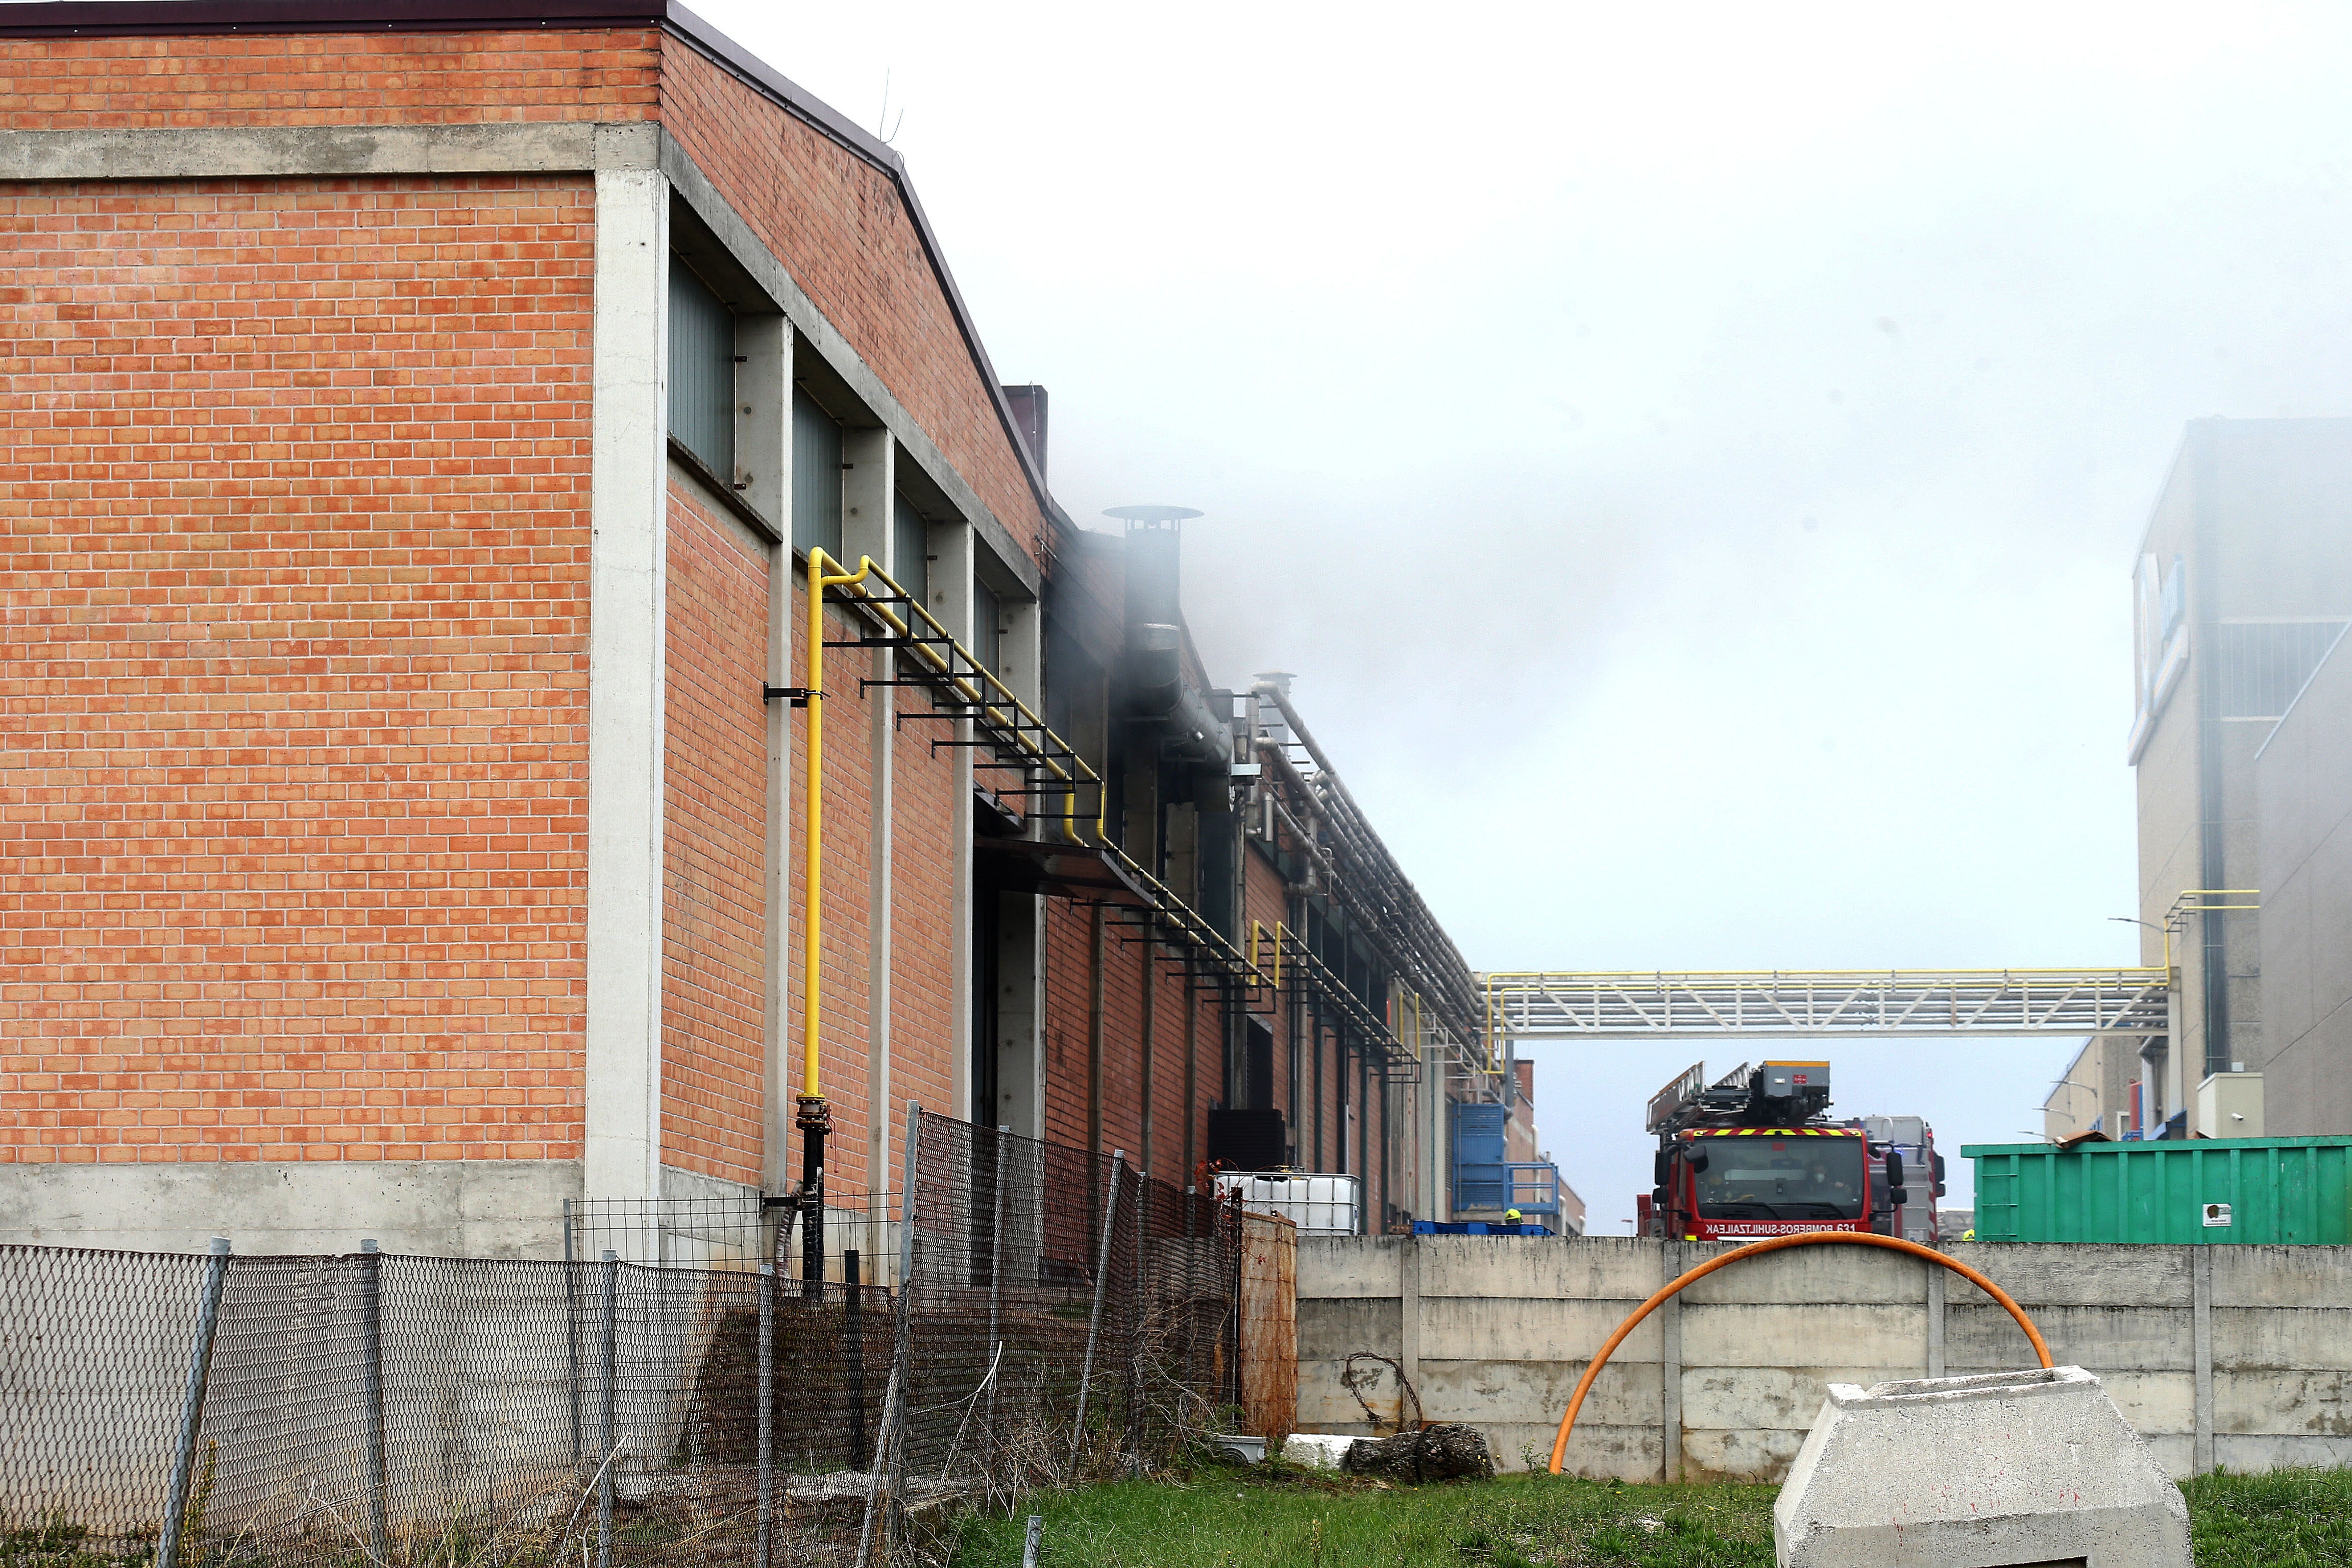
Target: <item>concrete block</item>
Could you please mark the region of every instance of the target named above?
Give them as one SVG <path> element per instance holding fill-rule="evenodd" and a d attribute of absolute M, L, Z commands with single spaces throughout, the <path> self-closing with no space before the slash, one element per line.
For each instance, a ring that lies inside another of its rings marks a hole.
<path fill-rule="evenodd" d="M 2213 1424 L 2216 1434 L 2266 1435 L 2302 1437 L 2352 1438 L 2352 1374 L 2339 1370 L 2301 1370 L 2284 1366 L 2239 1373 L 2217 1367 L 2214 1378 Z"/>
<path fill-rule="evenodd" d="M 1683 1435 L 1684 1467 L 1681 1479 L 1686 1482 L 1718 1481 L 1765 1484 L 1779 1481 L 1789 1470 L 1807 1436 L 1802 1429 L 1685 1429 Z"/>
<path fill-rule="evenodd" d="M 1307 1298 L 1396 1297 L 1400 1289 L 1400 1253 L 1406 1238 L 1378 1237 L 1300 1237 L 1296 1261 L 1297 1293 L 1303 1302 Z"/>
<path fill-rule="evenodd" d="M 559 1258 L 562 1247 L 562 1201 L 582 1194 L 578 1161 L 419 1161 L 415 1162 L 188 1163 L 110 1165 L 17 1163 L 0 1166 L 0 1242 L 144 1251 L 203 1252 L 211 1235 L 230 1235 L 240 1254 L 338 1254 L 355 1250 L 362 1237 L 378 1237 L 386 1252 L 448 1256 Z"/>
<path fill-rule="evenodd" d="M 2214 1458 L 2216 1465 L 2233 1473 L 2247 1474 L 2293 1468 L 2340 1468 L 2352 1465 L 2352 1438 L 2323 1436 L 2231 1435 L 2217 1434 L 2214 1440 Z"/>
<path fill-rule="evenodd" d="M 1424 1361 L 1418 1386 L 1430 1419 L 1475 1423 L 1498 1421 L 1558 1422 L 1583 1373 L 1585 1362 Z M 1659 1426 L 1664 1419 L 1662 1371 L 1655 1363 L 1622 1365 L 1612 1358 L 1595 1380 L 1580 1416 L 1580 1430 L 1587 1424 Z"/>
<path fill-rule="evenodd" d="M 2214 1309 L 2211 1314 L 2212 1352 L 2216 1368 L 2252 1373 L 2279 1368 L 2352 1371 L 2352 1311 L 2340 1308 Z"/>
<path fill-rule="evenodd" d="M 1415 1239 L 1423 1250 L 1423 1294 L 1488 1298 L 1623 1300 L 1628 1311 L 1664 1283 L 1663 1243 L 1644 1238 L 1619 1237 L 1535 1242 L 1470 1237 L 1429 1236 Z"/>
<path fill-rule="evenodd" d="M 1386 1299 L 1310 1299 L 1302 1294 L 1296 1306 L 1297 1352 L 1303 1363 L 1311 1359 L 1343 1361 L 1348 1354 L 1361 1351 L 1394 1357 L 1401 1354 L 1402 1305 L 1393 1295 Z"/>
<path fill-rule="evenodd" d="M 1769 1254 L 1729 1266 L 1686 1288 L 1680 1295 L 1686 1304 L 1780 1304 L 1801 1307 L 1830 1304 L 1883 1305 L 1906 1303 L 1923 1308 L 1927 1299 L 1927 1271 L 1937 1266 L 1890 1251 L 1859 1247 L 1811 1246 Z M 1695 1247 L 1686 1249 L 1692 1266 L 1703 1262 L 1715 1249 Z"/>
<path fill-rule="evenodd" d="M 1637 1302 L 1555 1300 L 1432 1298 L 1424 1294 L 1422 1300 L 1421 1343 L 1424 1359 L 1434 1349 L 1443 1349 L 1449 1357 L 1468 1360 L 1590 1361 Z M 1655 1363 L 1662 1359 L 1663 1342 L 1659 1316 L 1654 1312 L 1620 1347 L 1612 1359 Z"/>
<path fill-rule="evenodd" d="M 1682 1315 L 1682 1360 L 1685 1365 L 1762 1366 L 1821 1364 L 1833 1355 L 1837 1364 L 1876 1369 L 1873 1383 L 1889 1375 L 1914 1375 L 1926 1371 L 1927 1327 L 1923 1306 L 1822 1305 L 1685 1306 Z"/>
<path fill-rule="evenodd" d="M 1360 1436 L 1316 1433 L 1294 1433 L 1285 1443 L 1281 1457 L 1291 1463 L 1320 1468 L 1338 1468 L 1344 1453 L 1357 1443 L 1367 1439 Z"/>
<path fill-rule="evenodd" d="M 2194 1372 L 2189 1369 L 2147 1372 L 2119 1371 L 2094 1366 L 2085 1368 L 2100 1378 L 2110 1397 L 2142 1437 L 2152 1442 L 2177 1435 L 2185 1440 L 2194 1430 Z M 2017 1369 L 2016 1364 L 1952 1361 L 1947 1363 L 1948 1376 L 1981 1375 Z"/>
<path fill-rule="evenodd" d="M 2128 1303 L 2134 1308 L 2189 1308 L 2191 1304 L 2189 1250 L 2187 1247 L 2106 1245 L 1967 1244 L 1949 1247 L 1951 1257 L 1989 1276 L 2038 1320 L 2041 1307 L 2093 1306 Z M 1947 1285 L 1949 1304 L 1993 1305 L 1990 1297 L 1964 1278 L 1953 1273 Z"/>
<path fill-rule="evenodd" d="M 1657 1424 L 1633 1427 L 1590 1425 L 1580 1416 L 1563 1465 L 1564 1473 L 1585 1479 L 1654 1482 L 1663 1476 L 1663 1434 Z M 1544 1470 L 1557 1430 L 1557 1418 L 1544 1423 L 1474 1423 L 1487 1440 L 1500 1470 Z"/>
<path fill-rule="evenodd" d="M 2352 1276 L 2352 1247 L 2229 1245 L 2210 1247 L 2213 1308 L 2343 1307 L 2346 1303 L 2346 1280 Z"/>
<path fill-rule="evenodd" d="M 2121 1304 L 2107 1307 L 2052 1307 L 2028 1310 L 2049 1344 L 2053 1360 L 2102 1371 L 2128 1369 L 2186 1370 L 2194 1367 L 2193 1322 L 2189 1310 L 2144 1310 Z M 1951 1305 L 1947 1311 L 1947 1366 L 2013 1367 L 2034 1364 L 2033 1352 L 2022 1331 L 2001 1308 L 1989 1302 L 1976 1306 Z"/>
<path fill-rule="evenodd" d="M 1729 1431 L 1776 1429 L 1795 1433 L 1800 1439 L 1810 1427 L 1832 1383 L 1886 1382 L 1883 1369 L 1872 1367 L 1727 1367 L 1685 1363 L 1682 1377 L 1682 1420 L 1686 1433 L 1700 1429 Z M 1796 1451 L 1792 1441 L 1783 1459 Z"/>
<path fill-rule="evenodd" d="M 1834 1384 L 1773 1509 L 1779 1568 L 1991 1568 L 1995 1565 L 2080 1563 L 2086 1568 L 2191 1568 L 2188 1515 L 2179 1491 L 2091 1373 L 2072 1366 L 1974 1377 L 1882 1384 L 1869 1389 Z"/>
<path fill-rule="evenodd" d="M 2195 1440 L 2191 1433 L 2144 1436 L 2153 1457 L 2165 1474 L 2177 1481 L 2184 1481 L 2198 1474 Z"/>

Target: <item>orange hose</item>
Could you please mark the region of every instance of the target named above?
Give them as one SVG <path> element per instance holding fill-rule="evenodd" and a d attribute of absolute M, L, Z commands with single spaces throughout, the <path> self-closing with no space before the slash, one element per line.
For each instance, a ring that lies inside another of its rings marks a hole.
<path fill-rule="evenodd" d="M 1693 1282 L 1736 1261 L 1789 1247 L 1819 1244 L 1860 1245 L 1914 1254 L 1959 1273 L 2002 1305 L 2021 1328 L 2045 1369 L 2053 1365 L 2045 1340 L 2018 1303 L 1985 1275 L 1925 1246 L 1898 1237 L 1862 1232 L 1807 1232 L 1767 1238 L 1720 1255 L 1693 1268 L 1651 1296 L 1612 1333 L 1580 1378 L 1559 1426 L 1550 1456 L 1549 1472 L 1560 1474 L 1568 1441 L 1580 1410 L 1599 1372 L 1620 1344 L 1657 1307 Z"/>

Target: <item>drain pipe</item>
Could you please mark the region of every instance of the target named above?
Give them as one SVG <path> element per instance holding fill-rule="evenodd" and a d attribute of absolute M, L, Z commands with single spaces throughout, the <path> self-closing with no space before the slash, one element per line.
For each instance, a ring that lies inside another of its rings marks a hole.
<path fill-rule="evenodd" d="M 864 581 L 874 569 L 869 556 L 853 572 L 830 570 L 842 565 L 821 548 L 812 548 L 808 557 L 806 685 L 797 695 L 807 711 L 803 911 L 803 1079 L 795 1121 L 803 1136 L 803 1164 L 800 1195 L 803 1297 L 814 1301 L 822 1299 L 824 1269 L 824 1166 L 831 1114 L 819 1080 L 823 907 L 823 673 L 824 641 L 824 593 L 829 588 Z"/>

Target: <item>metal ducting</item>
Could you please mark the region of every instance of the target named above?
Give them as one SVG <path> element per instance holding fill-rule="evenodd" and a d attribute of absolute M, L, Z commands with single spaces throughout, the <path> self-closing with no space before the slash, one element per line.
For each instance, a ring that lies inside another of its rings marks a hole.
<path fill-rule="evenodd" d="M 1128 629 L 1128 657 L 1130 699 L 1129 717 L 1153 726 L 1165 757 L 1229 772 L 1233 756 L 1233 740 L 1228 721 L 1213 712 L 1203 693 L 1185 680 L 1182 669 L 1182 628 L 1177 625 L 1154 622 L 1130 625 Z"/>

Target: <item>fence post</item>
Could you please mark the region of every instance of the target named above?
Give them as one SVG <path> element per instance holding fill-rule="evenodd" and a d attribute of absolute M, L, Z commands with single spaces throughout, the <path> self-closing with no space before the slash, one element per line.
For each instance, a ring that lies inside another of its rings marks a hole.
<path fill-rule="evenodd" d="M 842 1258 L 845 1285 L 844 1351 L 850 1409 L 850 1469 L 861 1468 L 866 1461 L 864 1414 L 864 1355 L 862 1313 L 863 1256 L 857 1248 L 845 1248 Z"/>
<path fill-rule="evenodd" d="M 368 1426 L 369 1498 L 372 1546 L 379 1568 L 388 1568 L 391 1561 L 387 1500 L 388 1479 L 385 1447 L 381 1307 L 381 1255 L 377 1239 L 362 1239 L 360 1264 L 365 1415 Z"/>
<path fill-rule="evenodd" d="M 580 1401 L 580 1349 L 578 1329 L 577 1273 L 574 1268 L 573 1199 L 562 1199 L 564 1236 L 563 1244 L 567 1344 L 569 1369 L 569 1419 L 572 1462 L 576 1472 L 583 1454 Z"/>
<path fill-rule="evenodd" d="M 1072 1460 L 1076 1460 L 1082 1440 L 1108 1281 L 1112 1237 L 1116 1229 L 1118 1199 L 1124 1165 L 1124 1150 L 1114 1150 L 1090 1317 L 1073 1432 Z"/>
<path fill-rule="evenodd" d="M 616 1251 L 607 1248 L 602 1252 L 603 1321 L 601 1339 L 601 1374 L 596 1568 L 610 1568 L 612 1551 L 612 1525 L 614 1493 L 615 1389 L 619 1259 Z"/>
<path fill-rule="evenodd" d="M 1128 1318 L 1129 1354 L 1128 1358 L 1127 1421 L 1129 1468 L 1140 1472 L 1143 1436 L 1141 1412 L 1145 1331 L 1150 1319 L 1146 1258 L 1149 1243 L 1149 1171 L 1137 1172 L 1138 1194 L 1133 1205 L 1135 1238 L 1134 1280 Z"/>
<path fill-rule="evenodd" d="M 208 1381 L 210 1364 L 231 1244 L 226 1237 L 211 1237 L 198 1317 L 193 1339 L 189 1369 L 163 1524 L 154 1568 L 179 1568 L 181 1538 L 185 1528 L 195 1448 Z"/>
<path fill-rule="evenodd" d="M 994 1451 L 996 1393 L 1002 1374 L 1002 1357 L 999 1343 L 1003 1257 L 1003 1234 L 1010 1125 L 999 1124 L 995 1130 L 994 1189 L 992 1205 L 988 1333 L 986 1344 L 992 1364 L 985 1402 L 982 1440 L 992 1464 Z"/>
<path fill-rule="evenodd" d="M 757 1562 L 760 1568 L 768 1568 L 772 1559 L 773 1400 L 774 1396 L 773 1334 L 775 1269 L 772 1262 L 761 1264 L 756 1287 L 759 1292 L 756 1394 L 757 1400 Z"/>
<path fill-rule="evenodd" d="M 918 1153 L 922 1111 L 919 1103 L 909 1102 L 903 1160 L 900 1254 L 893 1354 L 883 1414 L 868 1482 L 856 1568 L 869 1568 L 875 1542 L 877 1507 L 883 1505 L 887 1478 L 904 1442 L 906 1369 L 908 1362 L 917 1206 Z M 885 1512 L 883 1552 L 887 1560 L 888 1522 Z"/>

